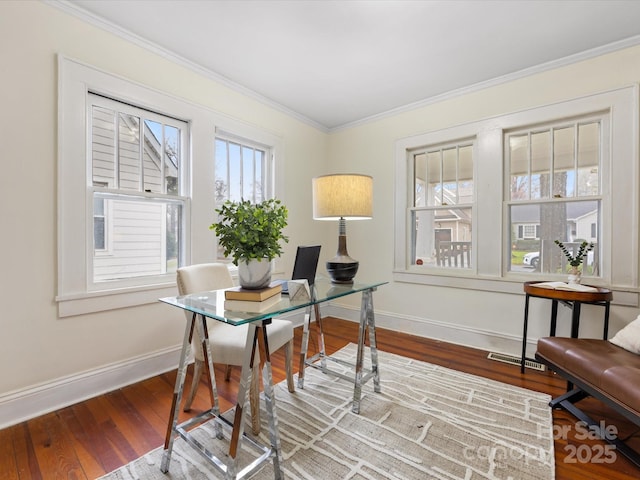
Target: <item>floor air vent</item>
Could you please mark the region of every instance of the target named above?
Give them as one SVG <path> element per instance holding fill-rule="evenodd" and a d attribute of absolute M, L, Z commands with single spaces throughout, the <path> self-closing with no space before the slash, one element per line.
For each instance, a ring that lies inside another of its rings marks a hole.
<path fill-rule="evenodd" d="M 487 358 L 493 360 L 513 365 L 520 366 L 521 361 L 520 357 L 494 352 L 490 352 Z M 546 371 L 546 366 L 538 362 L 532 361 L 527 359 L 525 362 L 525 367 L 540 371 Z"/>

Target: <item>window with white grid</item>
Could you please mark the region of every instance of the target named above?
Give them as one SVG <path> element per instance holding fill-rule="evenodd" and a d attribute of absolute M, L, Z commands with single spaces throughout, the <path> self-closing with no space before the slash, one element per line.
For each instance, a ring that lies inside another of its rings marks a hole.
<path fill-rule="evenodd" d="M 600 223 L 602 212 L 601 172 L 603 136 L 608 134 L 608 113 L 570 119 L 505 132 L 505 156 L 507 177 L 509 230 L 511 234 L 509 270 L 525 273 L 563 273 L 567 267 L 566 259 L 554 242 L 558 240 L 564 243 L 568 249 L 577 251 L 581 242 L 586 241 L 595 245 L 594 249 L 584 260 L 583 275 L 599 276 L 600 248 L 601 241 L 592 225 Z M 525 255 L 537 257 L 535 265 L 527 265 L 521 261 Z M 518 226 L 522 226 L 522 236 L 518 235 Z"/>
<path fill-rule="evenodd" d="M 410 214 L 413 226 L 412 234 L 413 264 L 423 268 L 470 268 L 472 255 L 472 234 L 473 228 L 472 213 L 474 198 L 473 165 L 473 144 L 471 140 L 461 142 L 425 147 L 412 151 L 408 157 L 412 168 L 413 198 Z"/>
<path fill-rule="evenodd" d="M 128 279 L 174 274 L 179 264 L 183 238 L 183 214 L 186 199 L 183 194 L 182 164 L 186 161 L 183 142 L 188 132 L 188 123 L 99 95 L 89 94 L 88 130 L 91 138 L 89 159 L 91 175 L 89 194 L 93 199 L 93 239 L 94 251 L 90 265 L 92 282 L 95 288 L 100 288 L 100 284 Z"/>

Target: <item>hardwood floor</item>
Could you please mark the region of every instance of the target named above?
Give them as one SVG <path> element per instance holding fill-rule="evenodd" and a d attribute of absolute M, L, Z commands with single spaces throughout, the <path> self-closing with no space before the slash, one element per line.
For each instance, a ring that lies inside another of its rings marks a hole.
<path fill-rule="evenodd" d="M 121 466 L 162 444 L 166 430 L 176 372 L 172 371 L 0 431 L 0 480 L 55 479 L 93 479 Z M 487 352 L 381 329 L 377 331 L 378 349 L 557 396 L 565 391 L 566 381 L 550 373 L 529 370 L 522 376 L 518 367 L 487 359 Z M 576 420 L 564 411 L 554 411 L 556 480 L 606 479 L 617 480 L 632 480 L 640 477 L 640 470 L 619 454 L 612 463 L 604 463 L 603 441 L 586 438 L 584 430 L 576 428 Z M 605 419 L 617 427 L 619 438 L 630 438 L 634 447 L 640 450 L 639 428 L 621 418 L 599 402 L 589 399 L 581 403 L 585 410 L 596 419 Z M 331 354 L 348 343 L 357 341 L 357 324 L 328 317 L 325 321 L 325 348 Z M 235 401 L 239 371 L 234 370 L 231 381 L 224 382 L 222 369 L 215 368 L 221 409 L 230 409 Z M 208 408 L 210 398 L 201 384 L 190 414 L 181 413 L 181 420 Z M 283 352 L 279 351 L 272 356 L 274 382 L 285 379 Z M 301 333 L 299 327 L 296 331 L 296 352 L 299 352 Z M 317 343 L 313 331 L 310 337 L 310 350 L 315 350 Z M 380 374 L 384 376 L 384 364 Z"/>

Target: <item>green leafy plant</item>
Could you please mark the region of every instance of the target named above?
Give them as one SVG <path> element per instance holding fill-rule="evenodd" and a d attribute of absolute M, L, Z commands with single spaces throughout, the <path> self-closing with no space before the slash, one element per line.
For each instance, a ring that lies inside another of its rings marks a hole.
<path fill-rule="evenodd" d="M 563 243 L 558 240 L 553 241 L 557 244 L 567 259 L 569 264 L 573 267 L 579 267 L 582 263 L 586 254 L 594 248 L 594 244 L 583 241 L 580 245 L 577 254 L 573 255 L 566 247 Z"/>
<path fill-rule="evenodd" d="M 218 215 L 218 222 L 212 224 L 209 228 L 215 231 L 219 243 L 224 249 L 224 255 L 233 259 L 233 263 L 237 266 L 239 260 L 261 259 L 266 258 L 270 261 L 282 254 L 281 241 L 288 242 L 288 237 L 284 236 L 282 232 L 287 225 L 288 210 L 278 199 L 270 199 L 254 204 L 247 200 L 242 200 L 238 202 L 228 201 L 224 202 L 221 207 L 215 210 Z"/>

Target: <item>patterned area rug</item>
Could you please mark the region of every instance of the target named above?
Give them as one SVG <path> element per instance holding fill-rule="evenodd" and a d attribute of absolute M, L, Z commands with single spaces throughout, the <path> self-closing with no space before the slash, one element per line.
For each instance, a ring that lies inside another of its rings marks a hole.
<path fill-rule="evenodd" d="M 374 394 L 372 381 L 364 385 L 360 416 L 351 412 L 353 384 L 313 369 L 306 369 L 305 388 L 290 394 L 284 383 L 276 385 L 276 401 L 284 462 L 284 478 L 335 480 L 407 479 L 477 480 L 481 479 L 550 480 L 555 478 L 551 412 L 547 395 L 379 351 L 382 393 Z M 169 472 L 166 476 L 159 469 L 162 449 L 158 449 L 101 478 L 105 480 L 128 479 L 217 479 L 216 473 L 204 463 L 201 457 L 178 439 L 175 444 Z M 197 436 L 213 451 L 223 452 L 227 446 L 225 440 L 216 440 L 212 426 L 205 424 L 197 428 Z M 354 362 L 356 345 L 348 345 L 334 356 Z M 274 478 L 270 462 L 252 477 L 261 480 Z M 241 454 L 241 466 L 249 462 L 253 452 L 248 449 Z M 267 443 L 266 414 L 263 414 L 262 442 Z M 331 369 L 340 369 L 339 364 L 331 363 Z"/>

